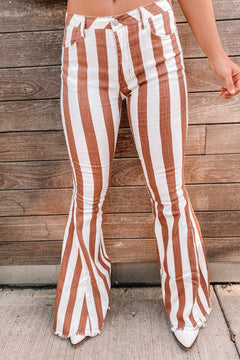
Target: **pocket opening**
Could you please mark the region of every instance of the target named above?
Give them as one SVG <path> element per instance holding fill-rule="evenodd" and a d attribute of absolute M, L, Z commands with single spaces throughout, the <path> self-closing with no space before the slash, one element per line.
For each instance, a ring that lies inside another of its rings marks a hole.
<path fill-rule="evenodd" d="M 146 26 L 149 32 L 149 33 L 161 38 L 168 38 L 172 35 L 178 32 L 178 31 L 174 14 L 172 10 L 171 9 L 161 13 L 148 17 L 146 22 Z"/>
<path fill-rule="evenodd" d="M 70 50 L 72 50 L 76 48 L 77 44 L 77 37 L 79 29 L 79 25 L 77 26 L 76 26 L 68 24 L 66 25 L 65 25 L 63 37 L 62 42 L 62 46 L 63 48 L 67 48 Z"/>

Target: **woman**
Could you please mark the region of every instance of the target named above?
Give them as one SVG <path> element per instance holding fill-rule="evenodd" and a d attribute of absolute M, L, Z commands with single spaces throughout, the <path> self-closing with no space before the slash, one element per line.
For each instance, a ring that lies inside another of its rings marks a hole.
<path fill-rule="evenodd" d="M 189 350 L 196 340 L 200 327 L 205 327 L 206 320 L 211 311 L 209 274 L 206 254 L 198 221 L 194 213 L 184 182 L 184 158 L 188 121 L 188 94 L 183 56 L 171 0 L 159 0 L 151 3 L 147 0 L 122 0 L 118 2 L 111 0 L 98 1 L 94 0 L 68 0 L 62 49 L 61 86 L 61 110 L 64 132 L 71 162 L 74 187 L 69 215 L 63 242 L 60 271 L 57 285 L 53 332 L 61 337 L 70 338 L 72 346 L 78 346 L 91 336 L 100 335 L 109 306 L 111 263 L 104 246 L 102 227 L 102 207 L 109 185 L 121 113 L 122 100 L 126 99 L 129 122 L 146 180 L 153 211 L 164 306 L 171 323 L 171 329 L 179 345 Z M 240 92 L 240 67 L 228 58 L 222 47 L 217 30 L 211 0 L 179 0 L 180 5 L 200 46 L 208 57 L 212 70 L 226 83 L 219 95 L 226 100 Z"/>

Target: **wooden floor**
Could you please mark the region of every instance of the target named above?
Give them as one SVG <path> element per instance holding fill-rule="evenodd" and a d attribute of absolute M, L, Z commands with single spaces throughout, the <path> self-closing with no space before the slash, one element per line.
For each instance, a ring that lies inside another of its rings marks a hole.
<path fill-rule="evenodd" d="M 205 327 L 200 329 L 198 338 L 192 349 L 186 352 L 176 343 L 170 329 L 170 323 L 163 306 L 161 287 L 111 287 L 110 306 L 110 311 L 106 316 L 104 326 L 100 335 L 91 338 L 79 347 L 75 349 L 71 346 L 69 340 L 63 339 L 52 333 L 53 317 L 56 288 L 0 288 L 0 360 L 19 359 L 50 360 L 55 359 L 59 360 L 64 359 L 110 360 L 127 359 L 161 360 L 182 359 L 206 359 L 228 360 L 239 359 L 240 345 L 240 284 L 227 284 L 222 285 L 211 285 L 211 296 L 213 308 Z"/>

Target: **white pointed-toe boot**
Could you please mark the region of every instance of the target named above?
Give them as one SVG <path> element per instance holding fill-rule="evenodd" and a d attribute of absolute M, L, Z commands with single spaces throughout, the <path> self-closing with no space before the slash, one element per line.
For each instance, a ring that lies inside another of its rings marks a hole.
<path fill-rule="evenodd" d="M 187 350 L 191 348 L 195 342 L 197 338 L 199 332 L 199 328 L 195 328 L 197 329 L 183 329 L 175 330 L 174 329 L 173 334 L 177 342 L 183 349 Z"/>
<path fill-rule="evenodd" d="M 69 337 L 71 345 L 74 347 L 76 347 L 80 345 L 84 342 L 89 338 L 92 336 L 88 335 L 84 335 L 78 334 L 74 334 Z M 110 311 L 110 306 L 108 306 L 107 313 Z M 97 334 L 93 335 L 94 336 L 98 335 Z"/>
<path fill-rule="evenodd" d="M 78 334 L 73 334 L 75 335 L 71 335 L 70 338 L 71 345 L 74 347 L 76 347 L 80 345 L 86 340 L 90 337 L 89 336 Z"/>

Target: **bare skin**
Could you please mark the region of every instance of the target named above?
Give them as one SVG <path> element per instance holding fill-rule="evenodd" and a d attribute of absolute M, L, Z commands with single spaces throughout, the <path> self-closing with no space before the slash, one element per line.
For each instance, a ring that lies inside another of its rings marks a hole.
<path fill-rule="evenodd" d="M 97 16 L 102 16 L 115 15 L 126 12 L 139 6 L 142 6 L 149 3 L 154 2 L 151 0 L 100 0 L 102 1 L 96 0 L 68 0 L 67 7 L 68 12 L 76 13 L 84 15 Z"/>
<path fill-rule="evenodd" d="M 226 87 L 222 86 L 218 95 L 223 98 L 228 99 L 234 96 L 240 92 L 240 66 L 230 59 L 223 48 L 219 34 L 217 29 L 212 0 L 178 0 L 180 6 L 199 45 L 208 58 L 212 71 L 221 79 L 225 82 Z M 137 7 L 154 2 L 154 0 L 72 0 L 68 0 L 67 7 L 67 11 L 73 13 L 89 16 L 102 16 L 115 15 L 126 12 Z"/>

